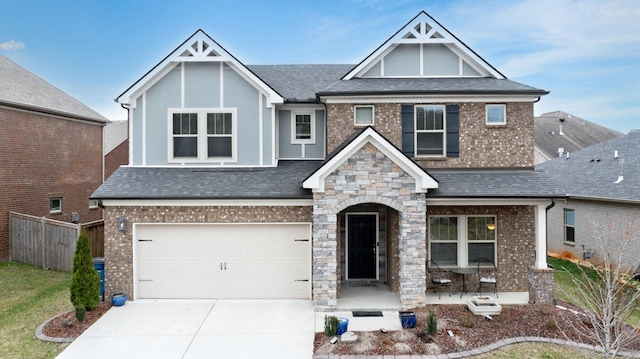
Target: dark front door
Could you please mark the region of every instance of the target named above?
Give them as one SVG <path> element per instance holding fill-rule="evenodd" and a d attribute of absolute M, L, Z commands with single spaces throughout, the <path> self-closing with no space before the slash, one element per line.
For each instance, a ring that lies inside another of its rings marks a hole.
<path fill-rule="evenodd" d="M 350 214 L 347 216 L 348 254 L 348 279 L 376 279 L 377 253 L 377 245 L 376 241 L 377 237 L 376 215 L 371 215 Z"/>

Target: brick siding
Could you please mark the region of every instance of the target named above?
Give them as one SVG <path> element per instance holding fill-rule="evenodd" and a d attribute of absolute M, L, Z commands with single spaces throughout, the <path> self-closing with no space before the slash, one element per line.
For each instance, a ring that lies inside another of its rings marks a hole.
<path fill-rule="evenodd" d="M 129 161 L 129 143 L 128 139 L 127 139 L 111 151 L 105 155 L 105 180 L 111 176 L 121 165 L 127 165 Z"/>
<path fill-rule="evenodd" d="M 0 183 L 4 192 L 0 199 L 0 261 L 9 259 L 8 211 L 12 211 L 64 221 L 71 221 L 71 212 L 78 212 L 81 223 L 102 219 L 102 211 L 98 208 L 89 210 L 88 197 L 102 182 L 102 125 L 80 122 L 37 113 L 0 107 L 0 164 Z M 49 200 L 53 197 L 62 197 L 62 212 L 54 214 L 49 212 Z"/>

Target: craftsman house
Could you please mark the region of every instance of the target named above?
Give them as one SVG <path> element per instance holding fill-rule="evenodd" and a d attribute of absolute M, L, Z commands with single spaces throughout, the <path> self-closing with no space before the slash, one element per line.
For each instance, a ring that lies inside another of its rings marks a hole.
<path fill-rule="evenodd" d="M 488 257 L 498 265 L 499 291 L 515 293 L 524 301 L 552 301 L 553 275 L 546 263 L 546 209 L 559 192 L 545 174 L 534 171 L 533 106 L 546 91 L 511 81 L 423 11 L 356 65 L 245 65 L 200 29 L 115 99 L 129 110 L 129 165 L 119 168 L 93 195 L 105 208 L 106 292 L 129 292 L 133 298 L 309 298 L 320 308 L 333 308 L 340 303 L 342 289 L 353 283 L 382 283 L 396 294 L 403 308 L 425 304 L 428 279 L 426 262 L 431 259 L 444 268 L 475 267 L 478 257 Z"/>
<path fill-rule="evenodd" d="M 0 55 L 0 184 L 4 194 L 0 197 L 0 261 L 10 260 L 23 261 L 28 255 L 11 246 L 9 227 L 9 213 L 14 212 L 61 221 L 85 223 L 102 219 L 102 212 L 95 201 L 90 201 L 89 196 L 102 184 L 102 129 L 109 121 L 105 118 L 79 101 L 4 56 Z"/>

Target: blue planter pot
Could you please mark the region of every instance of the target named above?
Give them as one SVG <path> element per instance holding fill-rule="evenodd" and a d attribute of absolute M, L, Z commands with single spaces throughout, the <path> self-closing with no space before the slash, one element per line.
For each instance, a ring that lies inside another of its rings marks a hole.
<path fill-rule="evenodd" d="M 127 299 L 127 298 L 126 294 L 121 292 L 122 293 L 116 293 L 112 294 L 111 299 L 112 304 L 115 306 L 120 306 L 124 305 Z"/>

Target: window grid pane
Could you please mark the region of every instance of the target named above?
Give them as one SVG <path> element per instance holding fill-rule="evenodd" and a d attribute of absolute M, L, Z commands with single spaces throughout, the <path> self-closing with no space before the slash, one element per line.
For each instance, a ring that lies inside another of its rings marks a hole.
<path fill-rule="evenodd" d="M 296 139 L 302 140 L 307 139 L 311 139 L 311 115 L 306 114 L 304 115 L 296 115 Z"/>
<path fill-rule="evenodd" d="M 568 242 L 575 243 L 575 210 L 571 209 L 565 209 L 564 214 L 565 212 L 565 241 Z"/>
<path fill-rule="evenodd" d="M 356 107 L 355 110 L 356 124 L 361 125 L 369 125 L 373 124 L 373 107 Z"/>

